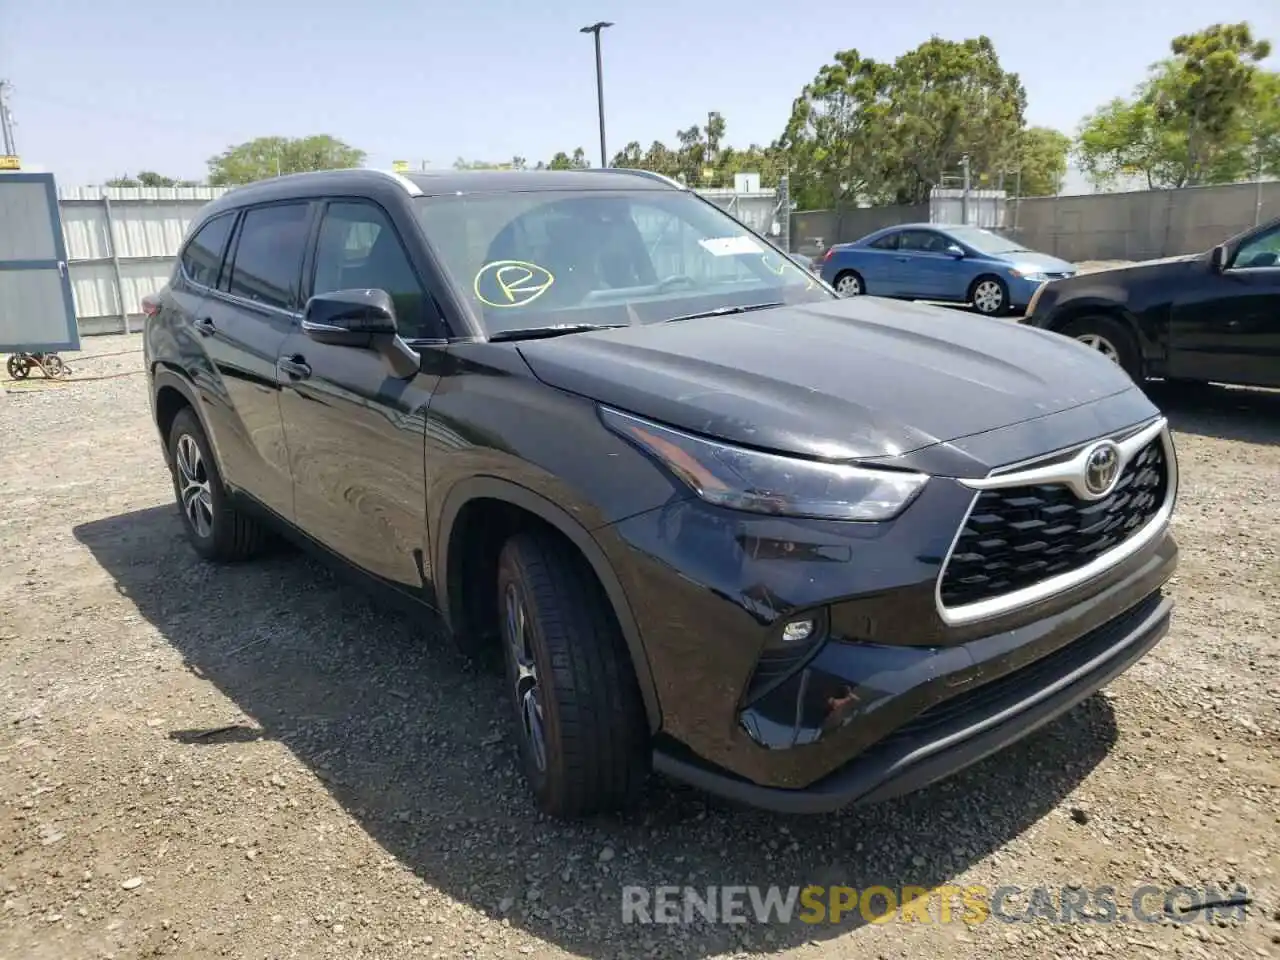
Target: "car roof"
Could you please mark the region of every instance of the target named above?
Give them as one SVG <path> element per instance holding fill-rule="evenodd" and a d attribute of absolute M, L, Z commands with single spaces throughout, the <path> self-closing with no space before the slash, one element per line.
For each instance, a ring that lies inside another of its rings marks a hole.
<path fill-rule="evenodd" d="M 207 206 L 201 219 L 205 220 L 227 210 L 257 203 L 322 196 L 338 192 L 357 191 L 374 196 L 435 196 L 477 192 L 499 192 L 629 190 L 660 191 L 686 188 L 675 180 L 648 171 L 593 168 L 564 171 L 539 170 L 527 171 L 481 170 L 426 172 L 405 174 L 364 168 L 283 175 L 234 188 Z"/>

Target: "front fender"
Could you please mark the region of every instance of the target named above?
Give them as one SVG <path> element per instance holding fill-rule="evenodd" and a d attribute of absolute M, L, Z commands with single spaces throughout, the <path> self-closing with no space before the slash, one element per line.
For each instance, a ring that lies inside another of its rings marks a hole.
<path fill-rule="evenodd" d="M 587 560 L 605 592 L 623 635 L 642 697 L 651 731 L 657 731 L 661 723 L 661 713 L 649 661 L 629 601 L 618 577 L 592 533 L 567 511 L 534 491 L 505 479 L 489 476 L 476 476 L 461 480 L 450 489 L 444 500 L 438 523 L 432 526 L 433 563 L 436 576 L 439 611 L 451 630 L 455 622 L 451 609 L 453 600 L 450 595 L 449 548 L 456 519 L 467 503 L 479 499 L 490 499 L 505 502 L 533 514 L 552 526 L 573 543 Z"/>

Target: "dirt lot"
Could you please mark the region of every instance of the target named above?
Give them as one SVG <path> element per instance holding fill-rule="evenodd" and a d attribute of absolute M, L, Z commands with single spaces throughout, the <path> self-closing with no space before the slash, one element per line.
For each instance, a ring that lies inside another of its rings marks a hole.
<path fill-rule="evenodd" d="M 1183 554 L 1172 635 L 1112 687 L 1018 747 L 905 801 L 808 820 L 734 809 L 660 781 L 638 814 L 568 827 L 536 816 L 515 773 L 498 680 L 467 668 L 428 621 L 386 611 L 305 559 L 287 552 L 243 567 L 217 568 L 200 563 L 184 542 L 143 393 L 138 337 L 91 339 L 92 358 L 69 357 L 78 378 L 124 372 L 124 377 L 21 388 L 0 396 L 0 957 L 20 959 L 103 957 L 704 957 L 712 955 L 822 957 L 1280 957 L 1280 395 L 1218 388 L 1196 400 L 1153 393 L 1175 422 L 1184 480 L 1176 523 Z M 1241 882 L 1254 899 L 1243 923 L 936 923 L 623 926 L 621 884 L 924 884 L 1115 887 L 1122 906 L 1136 886 Z"/>

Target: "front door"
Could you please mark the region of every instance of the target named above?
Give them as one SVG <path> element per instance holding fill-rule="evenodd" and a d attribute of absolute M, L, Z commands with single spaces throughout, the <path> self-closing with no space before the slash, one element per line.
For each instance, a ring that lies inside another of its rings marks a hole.
<path fill-rule="evenodd" d="M 0 349 L 9 352 L 51 352 L 80 349 L 79 339 L 54 175 L 43 173 L 0 173 Z"/>
<path fill-rule="evenodd" d="M 283 344 L 280 363 L 281 407 L 294 482 L 296 523 L 304 532 L 340 556 L 392 585 L 419 590 L 429 560 L 425 505 L 425 411 L 440 377 L 428 369 L 404 380 L 394 378 L 384 358 L 375 349 L 322 344 L 296 329 Z M 439 338 L 444 331 L 433 302 L 412 266 L 394 219 L 374 203 L 362 200 L 334 200 L 324 209 L 316 246 L 311 293 L 318 294 L 343 289 L 383 289 L 395 302 L 400 333 L 406 340 Z"/>
<path fill-rule="evenodd" d="M 950 297 L 945 281 L 946 275 L 955 266 L 955 259 L 945 252 L 949 242 L 939 233 L 927 230 L 907 230 L 900 233 L 895 266 L 896 285 L 903 296 L 925 299 L 937 298 L 945 299 Z"/>
<path fill-rule="evenodd" d="M 1176 306 L 1172 317 L 1170 371 L 1173 376 L 1261 386 L 1280 386 L 1280 224 L 1274 224 L 1244 239 L 1236 248 L 1222 273 L 1215 274 L 1207 270 L 1200 283 Z"/>

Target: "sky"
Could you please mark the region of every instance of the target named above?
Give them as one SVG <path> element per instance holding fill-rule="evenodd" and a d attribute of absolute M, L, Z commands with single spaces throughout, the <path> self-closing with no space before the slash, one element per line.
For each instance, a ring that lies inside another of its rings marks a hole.
<path fill-rule="evenodd" d="M 610 156 L 630 140 L 674 142 L 676 129 L 703 123 L 710 109 L 726 117 L 728 144 L 768 143 L 779 134 L 801 89 L 840 48 L 889 61 L 935 34 L 954 41 L 984 33 L 992 37 L 1004 67 L 1020 74 L 1028 94 L 1028 122 L 1073 132 L 1085 114 L 1113 97 L 1128 95 L 1175 35 L 1218 22 L 1246 21 L 1280 47 L 1280 4 L 1273 0 L 1019 0 L 909 0 L 889 3 L 648 0 L 468 0 L 462 3 L 425 0 L 221 0 L 216 4 L 169 0 L 0 0 L 0 78 L 9 80 L 18 151 L 25 163 L 52 170 L 62 186 L 87 185 L 145 168 L 179 178 L 202 179 L 208 158 L 254 136 L 329 133 L 367 152 L 369 166 L 389 168 L 394 160 L 445 168 L 459 158 L 505 161 L 517 155 L 533 161 L 581 146 L 594 164 L 599 154 L 593 46 L 578 28 L 601 19 L 615 21 L 603 34 L 606 127 Z"/>

